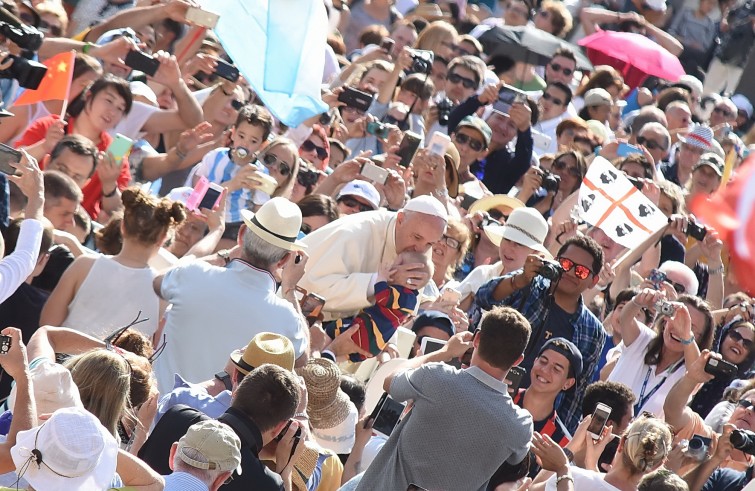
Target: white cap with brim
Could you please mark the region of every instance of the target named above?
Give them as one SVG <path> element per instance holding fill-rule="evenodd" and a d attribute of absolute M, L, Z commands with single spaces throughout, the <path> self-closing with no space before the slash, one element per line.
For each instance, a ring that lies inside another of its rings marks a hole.
<path fill-rule="evenodd" d="M 403 211 L 409 211 L 421 213 L 440 218 L 447 222 L 448 219 L 448 214 L 446 209 L 440 201 L 434 197 L 427 195 L 423 195 L 412 199 L 403 207 Z"/>
<path fill-rule="evenodd" d="M 516 209 L 512 211 L 505 225 L 501 226 L 494 225 L 490 225 L 484 228 L 486 235 L 495 246 L 500 246 L 503 238 L 519 244 L 539 252 L 545 253 L 550 256 L 550 254 L 543 244 L 548 232 L 548 224 L 540 213 L 533 208 L 526 207 Z"/>
<path fill-rule="evenodd" d="M 307 246 L 297 241 L 302 221 L 302 215 L 298 206 L 285 198 L 276 197 L 266 202 L 255 214 L 249 210 L 241 210 L 241 215 L 245 224 L 250 231 L 268 243 L 289 251 L 304 250 Z"/>
<path fill-rule="evenodd" d="M 346 184 L 339 192 L 336 199 L 338 200 L 344 196 L 356 196 L 361 198 L 371 205 L 374 210 L 378 209 L 380 205 L 380 195 L 376 188 L 369 182 L 361 180 L 353 180 Z"/>

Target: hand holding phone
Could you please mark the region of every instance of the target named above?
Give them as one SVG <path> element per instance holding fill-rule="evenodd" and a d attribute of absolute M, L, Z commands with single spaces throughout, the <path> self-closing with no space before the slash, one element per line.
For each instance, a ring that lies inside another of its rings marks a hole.
<path fill-rule="evenodd" d="M 147 54 L 137 50 L 129 51 L 124 60 L 126 65 L 134 70 L 140 71 L 149 76 L 154 76 L 161 65 L 159 60 Z"/>
<path fill-rule="evenodd" d="M 599 402 L 594 412 L 590 423 L 587 429 L 587 433 L 591 435 L 594 440 L 598 440 L 601 438 L 603 430 L 610 416 L 612 409 L 610 406 Z"/>
<path fill-rule="evenodd" d="M 107 151 L 119 165 L 123 159 L 130 152 L 133 146 L 133 140 L 121 134 L 116 134 L 116 136 L 108 147 Z"/>

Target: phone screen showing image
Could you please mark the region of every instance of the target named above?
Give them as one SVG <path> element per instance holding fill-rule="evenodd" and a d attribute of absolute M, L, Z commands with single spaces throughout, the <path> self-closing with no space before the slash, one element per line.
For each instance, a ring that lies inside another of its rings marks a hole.
<path fill-rule="evenodd" d="M 387 437 L 389 437 L 396 426 L 405 408 L 405 404 L 396 401 L 389 397 L 386 397 L 377 415 L 373 424 L 373 430 Z"/>

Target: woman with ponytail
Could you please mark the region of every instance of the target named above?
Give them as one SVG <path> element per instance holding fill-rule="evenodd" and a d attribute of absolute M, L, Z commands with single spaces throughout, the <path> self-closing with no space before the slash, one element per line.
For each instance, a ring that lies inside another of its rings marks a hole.
<path fill-rule="evenodd" d="M 159 318 L 159 301 L 152 288 L 152 283 L 155 273 L 148 265 L 149 260 L 156 254 L 171 229 L 182 222 L 186 216 L 183 205 L 166 199 L 157 199 L 136 188 L 128 188 L 121 193 L 124 208 L 121 229 L 124 244 L 116 256 L 81 256 L 67 269 L 46 303 L 41 315 L 41 325 L 66 326 L 102 339 L 119 327 L 127 325 L 141 312 L 141 317 L 150 319 L 133 327 L 150 338 L 157 329 Z"/>

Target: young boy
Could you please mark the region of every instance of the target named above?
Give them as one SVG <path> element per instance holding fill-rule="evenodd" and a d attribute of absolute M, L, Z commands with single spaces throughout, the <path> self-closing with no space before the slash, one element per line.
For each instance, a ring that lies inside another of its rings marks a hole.
<path fill-rule="evenodd" d="M 423 289 L 433 275 L 433 264 L 427 255 L 412 251 L 407 251 L 399 254 L 391 265 L 381 267 L 375 286 L 375 305 L 364 309 L 352 319 L 340 319 L 326 325 L 325 330 L 333 338 L 341 334 L 355 324 L 359 325 L 359 330 L 351 336 L 357 346 L 375 356 L 381 352 L 400 326 L 406 320 L 408 316 L 414 314 L 418 303 L 419 290 Z M 422 272 L 427 274 L 427 280 L 420 284 L 413 290 L 403 286 L 387 284 L 392 270 L 400 265 L 416 263 L 423 265 Z M 349 359 L 353 362 L 362 362 L 367 357 L 359 353 L 351 353 Z"/>
<path fill-rule="evenodd" d="M 226 229 L 223 238 L 235 241 L 240 227 L 243 222 L 240 214 L 241 210 L 250 208 L 255 204 L 263 204 L 269 196 L 257 189 L 261 183 L 254 177 L 256 172 L 268 173 L 265 167 L 257 163 L 257 154 L 267 140 L 272 130 L 273 122 L 272 116 L 264 107 L 256 105 L 248 105 L 241 108 L 236 121 L 231 130 L 231 147 L 222 147 L 208 152 L 196 168 L 193 184 L 201 177 L 206 177 L 210 182 L 222 185 L 227 191 Z"/>

